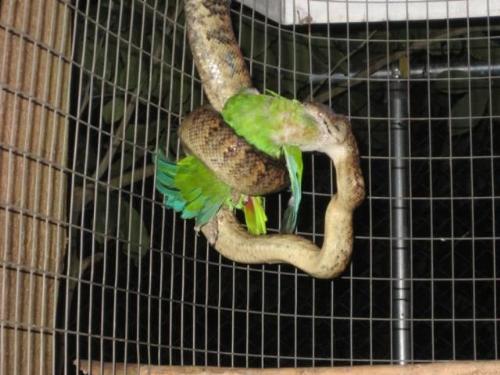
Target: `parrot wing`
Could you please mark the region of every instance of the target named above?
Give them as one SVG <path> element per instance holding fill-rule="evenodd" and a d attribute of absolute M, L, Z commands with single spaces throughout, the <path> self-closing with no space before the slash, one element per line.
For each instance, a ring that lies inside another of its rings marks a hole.
<path fill-rule="evenodd" d="M 161 154 L 159 154 L 155 157 L 156 171 L 156 187 L 164 196 L 164 205 L 169 208 L 173 209 L 177 212 L 181 212 L 186 205 L 186 201 L 175 187 L 174 179 L 178 169 L 177 164 L 168 160 Z"/>
<path fill-rule="evenodd" d="M 245 199 L 242 195 L 237 203 L 232 201 L 232 191 L 229 186 L 217 178 L 215 174 L 198 159 L 192 155 L 182 159 L 177 163 L 168 160 L 159 152 L 156 157 L 156 187 L 164 196 L 164 202 L 165 206 L 181 213 L 183 219 L 195 218 L 197 229 L 205 224 L 216 215 L 220 208 L 225 204 L 231 209 L 243 209 L 247 226 L 250 233 L 257 235 L 266 234 L 266 223 L 267 219 L 264 208 L 264 197 L 248 197 L 247 204 L 242 203 Z"/>
<path fill-rule="evenodd" d="M 223 204 L 229 201 L 231 197 L 231 188 L 216 177 L 214 173 L 203 164 L 200 160 L 193 156 L 189 156 L 182 159 L 177 164 L 168 160 L 163 155 L 158 154 L 156 158 L 156 176 L 157 188 L 164 196 L 164 203 L 166 207 L 174 209 L 177 212 L 181 212 L 181 218 L 186 219 L 195 218 L 197 227 L 204 225 L 216 214 Z"/>
<path fill-rule="evenodd" d="M 247 228 L 250 233 L 254 235 L 259 235 L 266 234 L 266 227 L 267 217 L 265 213 L 265 199 L 261 197 L 249 197 L 243 208 Z"/>
<path fill-rule="evenodd" d="M 280 156 L 281 152 L 281 148 L 273 142 L 272 136 L 275 131 L 274 125 L 277 121 L 271 121 L 270 117 L 269 108 L 274 97 L 270 96 L 253 94 L 244 91 L 231 97 L 226 103 L 221 114 L 228 125 L 240 136 L 255 147 L 263 152 L 276 158 Z"/>
<path fill-rule="evenodd" d="M 288 233 L 292 233 L 296 227 L 298 212 L 302 194 L 301 185 L 303 170 L 302 152 L 298 147 L 292 146 L 284 146 L 283 149 L 289 174 L 292 196 L 288 202 L 288 206 L 285 211 L 282 228 L 282 232 Z"/>
<path fill-rule="evenodd" d="M 309 129 L 312 131 L 317 131 L 317 125 L 313 118 L 309 115 L 302 104 L 298 101 L 285 98 L 273 93 L 269 95 L 263 94 L 254 94 L 244 90 L 228 99 L 222 111 L 222 115 L 226 123 L 240 136 L 259 150 L 275 158 L 280 158 L 282 151 L 282 145 L 279 140 L 281 134 L 289 133 L 299 130 Z"/>

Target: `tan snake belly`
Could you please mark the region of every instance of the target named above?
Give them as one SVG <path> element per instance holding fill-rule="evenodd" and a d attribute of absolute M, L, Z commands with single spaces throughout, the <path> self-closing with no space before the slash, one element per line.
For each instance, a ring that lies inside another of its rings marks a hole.
<path fill-rule="evenodd" d="M 339 275 L 348 265 L 352 251 L 353 235 L 352 220 L 353 210 L 364 200 L 364 182 L 359 165 L 358 149 L 348 121 L 344 117 L 335 115 L 328 107 L 314 104 L 308 106 L 317 120 L 321 136 L 300 148 L 306 151 L 319 151 L 327 154 L 335 164 L 337 189 L 337 194 L 332 197 L 325 214 L 324 242 L 321 249 L 309 241 L 295 235 L 276 235 L 252 236 L 239 224 L 231 211 L 223 208 L 202 230 L 209 241 L 221 254 L 234 261 L 248 263 L 288 263 L 296 266 L 314 277 L 331 278 Z M 220 111 L 228 99 L 242 89 L 252 87 L 251 79 L 232 29 L 228 0 L 185 0 L 186 24 L 191 50 L 207 96 L 214 109 Z M 201 108 L 189 115 L 181 127 L 181 139 L 188 150 L 204 161 L 224 181 L 227 170 L 231 169 L 233 181 L 227 183 L 234 187 L 235 180 L 239 184 L 250 170 L 253 174 L 247 190 L 258 194 L 279 190 L 286 184 L 286 173 L 284 168 L 260 154 L 253 154 L 243 140 L 236 139 L 216 142 L 220 130 L 222 139 L 230 137 L 217 114 L 208 108 Z"/>

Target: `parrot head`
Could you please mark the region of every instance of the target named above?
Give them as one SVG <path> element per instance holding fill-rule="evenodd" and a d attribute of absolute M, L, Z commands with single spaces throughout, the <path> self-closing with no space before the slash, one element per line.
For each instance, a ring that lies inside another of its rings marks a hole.
<path fill-rule="evenodd" d="M 320 103 L 314 102 L 305 102 L 304 105 L 305 110 L 315 121 L 319 129 L 320 135 L 315 143 L 309 143 L 302 145 L 297 145 L 303 151 L 323 151 L 327 147 L 336 144 L 340 144 L 344 142 L 349 133 L 348 122 L 344 116 L 335 114 L 335 112 L 329 107 Z"/>

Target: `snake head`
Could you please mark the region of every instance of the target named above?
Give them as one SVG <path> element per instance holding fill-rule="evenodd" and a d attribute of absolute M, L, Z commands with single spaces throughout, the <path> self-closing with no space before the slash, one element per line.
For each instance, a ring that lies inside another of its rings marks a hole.
<path fill-rule="evenodd" d="M 345 142 L 350 133 L 350 124 L 346 117 L 335 113 L 331 108 L 323 104 L 315 102 L 306 102 L 303 104 L 307 113 L 314 118 L 320 131 L 320 135 L 315 144 L 309 144 L 306 148 L 300 147 L 305 151 L 324 151 L 324 149 L 335 145 L 339 145 Z"/>

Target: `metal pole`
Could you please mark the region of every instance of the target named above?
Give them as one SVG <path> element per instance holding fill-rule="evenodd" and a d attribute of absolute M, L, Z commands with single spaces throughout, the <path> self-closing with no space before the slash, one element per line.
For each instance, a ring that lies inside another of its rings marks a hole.
<path fill-rule="evenodd" d="M 461 62 L 457 62 L 439 61 L 428 67 L 425 63 L 417 63 L 410 65 L 409 78 L 414 80 L 435 78 L 444 73 L 451 70 L 460 71 L 474 78 L 494 76 L 500 75 L 500 64 L 491 63 L 477 62 L 471 65 Z M 326 79 L 330 79 L 334 83 L 342 83 L 359 75 L 361 73 L 353 71 L 348 75 L 343 73 L 325 74 L 314 74 L 310 76 L 312 83 L 322 82 Z M 370 75 L 370 79 L 379 80 L 386 80 L 392 77 L 394 71 L 383 68 Z M 444 76 L 442 79 L 446 79 Z"/>
<path fill-rule="evenodd" d="M 400 78 L 401 74 L 398 69 L 393 69 L 390 89 L 391 147 L 391 170 L 392 176 L 391 183 L 392 199 L 391 204 L 392 221 L 391 225 L 392 235 L 392 319 L 393 359 L 400 364 L 404 364 L 411 360 L 410 313 L 410 272 L 409 233 L 408 190 L 408 168 L 407 164 L 408 150 L 408 130 L 406 122 L 402 119 L 407 116 L 406 108 L 407 96 L 404 83 Z"/>

